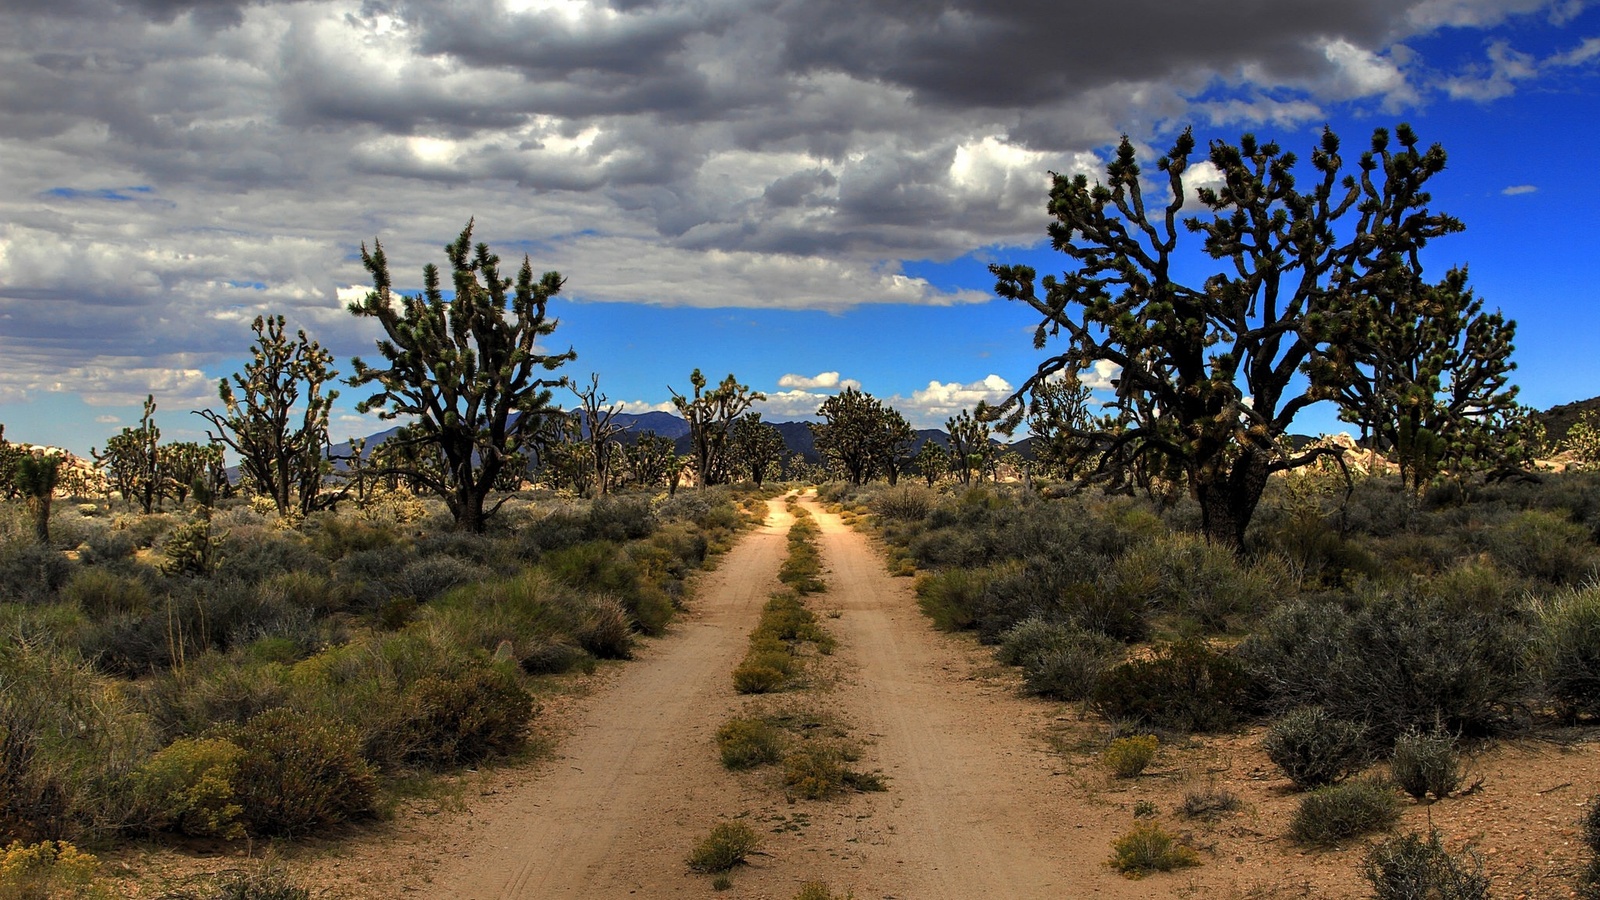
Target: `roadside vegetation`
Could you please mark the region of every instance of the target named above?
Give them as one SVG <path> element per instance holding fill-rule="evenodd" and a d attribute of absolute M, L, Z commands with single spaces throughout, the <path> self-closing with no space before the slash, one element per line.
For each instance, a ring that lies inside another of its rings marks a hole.
<path fill-rule="evenodd" d="M 525 753 L 549 679 L 628 657 L 638 638 L 661 633 L 687 599 L 690 574 L 713 561 L 749 520 L 727 488 L 664 497 L 641 493 L 582 500 L 529 492 L 508 501 L 495 526 L 480 535 L 457 531 L 443 505 L 401 492 L 374 494 L 367 505 L 286 521 L 272 505 L 232 499 L 205 509 L 118 513 L 95 503 L 58 504 L 51 517 L 51 544 L 40 544 L 24 511 L 7 504 L 0 513 L 0 847 L 9 846 L 6 878 L 56 883 L 82 877 L 94 858 L 75 847 L 113 848 L 127 840 L 300 838 L 382 816 L 418 779 Z"/>

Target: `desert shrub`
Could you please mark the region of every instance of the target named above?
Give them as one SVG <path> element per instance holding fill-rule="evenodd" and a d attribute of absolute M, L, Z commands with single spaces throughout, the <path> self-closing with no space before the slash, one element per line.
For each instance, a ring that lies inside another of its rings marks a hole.
<path fill-rule="evenodd" d="M 1192 534 L 1172 534 L 1138 545 L 1112 563 L 1109 580 L 1116 594 L 1126 595 L 1127 606 L 1155 606 L 1193 619 L 1208 629 L 1222 631 L 1237 617 L 1262 612 L 1283 587 L 1262 566 L 1246 567 L 1229 549 Z"/>
<path fill-rule="evenodd" d="M 708 874 L 728 871 L 740 864 L 759 846 L 760 841 L 754 830 L 744 822 L 719 822 L 706 838 L 699 843 L 687 859 L 688 865 L 692 871 Z"/>
<path fill-rule="evenodd" d="M 1488 900 L 1489 878 L 1483 873 L 1481 861 L 1469 850 L 1459 856 L 1449 853 L 1443 846 L 1438 831 L 1431 829 L 1426 840 L 1415 832 L 1374 844 L 1363 858 L 1362 875 L 1372 886 L 1374 900 Z"/>
<path fill-rule="evenodd" d="M 492 578 L 494 573 L 491 569 L 476 563 L 445 554 L 436 554 L 417 559 L 404 566 L 391 582 L 391 588 L 395 594 L 410 598 L 419 603 L 430 602 L 453 588 Z"/>
<path fill-rule="evenodd" d="M 1522 575 L 1558 584 L 1575 584 L 1593 571 L 1596 560 L 1593 539 L 1586 529 L 1560 514 L 1541 510 L 1524 510 L 1500 527 L 1489 530 L 1483 536 L 1487 551 L 1495 561 Z"/>
<path fill-rule="evenodd" d="M 1122 644 L 1098 632 L 1067 626 L 1033 627 L 1027 633 L 1015 634 L 1024 623 L 1008 631 L 1013 647 L 1004 657 L 1016 659 L 1022 668 L 1022 687 L 1030 693 L 1059 700 L 1082 700 L 1090 695 L 1102 674 L 1122 655 Z"/>
<path fill-rule="evenodd" d="M 612 542 L 596 541 L 572 546 L 546 554 L 541 565 L 560 582 L 580 590 L 614 597 L 626 612 L 646 633 L 661 633 L 672 612 L 670 601 L 656 589 L 644 583 L 639 568 L 630 556 Z"/>
<path fill-rule="evenodd" d="M 308 531 L 315 552 L 331 561 L 337 561 L 353 553 L 375 550 L 394 545 L 399 539 L 392 527 L 385 523 L 377 523 L 353 517 L 330 514 L 322 514 L 314 519 L 315 528 Z"/>
<path fill-rule="evenodd" d="M 285 705 L 290 697 L 286 668 L 280 664 L 252 662 L 241 652 L 225 654 L 213 652 L 197 655 L 180 670 L 164 672 L 141 684 L 138 696 L 140 706 L 149 715 L 157 730 L 166 740 L 197 735 L 218 724 L 240 724 L 269 709 Z"/>
<path fill-rule="evenodd" d="M 34 541 L 30 537 L 7 540 L 0 544 L 0 601 L 28 603 L 42 603 L 52 598 L 68 581 L 72 574 L 72 565 L 60 552 Z"/>
<path fill-rule="evenodd" d="M 666 572 L 676 578 L 683 578 L 703 564 L 709 554 L 710 546 L 704 534 L 686 523 L 678 522 L 666 524 L 659 528 L 648 538 L 647 545 L 668 554 L 677 564 L 667 567 Z"/>
<path fill-rule="evenodd" d="M 92 837 L 123 825 L 128 816 L 117 787 L 150 746 L 148 724 L 128 702 L 117 683 L 100 675 L 74 657 L 48 647 L 0 642 L 0 839 L 53 840 Z"/>
<path fill-rule="evenodd" d="M 1461 785 L 1464 775 L 1455 737 L 1446 732 L 1439 731 L 1425 732 L 1413 729 L 1401 734 L 1396 741 L 1390 769 L 1394 780 L 1407 794 L 1421 801 L 1431 794 L 1437 799 L 1444 799 Z"/>
<path fill-rule="evenodd" d="M 256 585 L 278 574 L 300 571 L 327 574 L 328 562 L 314 551 L 307 540 L 294 533 L 257 529 L 241 529 L 230 533 L 223 559 L 216 567 L 218 580 L 230 580 Z"/>
<path fill-rule="evenodd" d="M 98 567 L 88 567 L 77 571 L 62 591 L 64 599 L 76 603 L 90 616 L 100 618 L 117 614 L 142 614 L 148 612 L 153 604 L 150 589 L 143 579 L 129 575 L 120 574 Z"/>
<path fill-rule="evenodd" d="M 877 516 L 888 520 L 914 522 L 926 519 L 934 505 L 935 495 L 927 489 L 916 485 L 900 485 L 880 492 L 869 502 L 869 506 Z"/>
<path fill-rule="evenodd" d="M 229 741 L 215 738 L 202 739 L 179 739 L 144 761 L 130 778 L 137 808 L 142 812 L 142 826 L 156 831 L 171 830 L 194 836 L 231 839 L 243 837 L 244 831 L 239 818 L 243 811 L 238 802 L 234 784 L 242 751 Z"/>
<path fill-rule="evenodd" d="M 92 565 L 101 565 L 130 559 L 136 554 L 139 548 L 136 542 L 127 532 L 113 529 L 92 529 L 78 549 L 81 562 Z"/>
<path fill-rule="evenodd" d="M 853 771 L 848 765 L 854 755 L 847 748 L 834 743 L 822 741 L 807 741 L 787 753 L 784 757 L 783 783 L 791 795 L 806 799 L 825 799 L 847 789 L 862 791 L 880 791 L 886 788 L 881 776 Z"/>
<path fill-rule="evenodd" d="M 544 553 L 575 545 L 587 540 L 587 515 L 569 506 L 558 506 L 540 515 L 536 515 L 525 522 L 519 530 L 517 538 L 517 548 L 522 556 L 536 560 Z"/>
<path fill-rule="evenodd" d="M 1101 760 L 1115 777 L 1122 778 L 1134 778 L 1143 773 L 1156 757 L 1159 746 L 1159 740 L 1153 735 L 1140 735 L 1113 739 L 1101 755 Z"/>
<path fill-rule="evenodd" d="M 1216 650 L 1202 641 L 1184 641 L 1157 647 L 1150 656 L 1125 662 L 1105 671 L 1090 694 L 1091 707 L 1107 718 L 1118 721 L 1137 721 L 1156 727 L 1189 732 L 1220 731 L 1235 727 L 1253 715 L 1260 708 L 1259 686 L 1236 657 Z"/>
<path fill-rule="evenodd" d="M 945 631 L 958 631 L 972 628 L 976 621 L 976 607 L 983 595 L 990 575 L 983 569 L 953 568 L 919 577 L 915 586 L 920 607 L 933 621 L 936 628 Z"/>
<path fill-rule="evenodd" d="M 552 675 L 561 674 L 588 665 L 593 666 L 592 658 L 581 649 L 563 641 L 535 638 L 525 643 L 516 654 L 521 670 L 530 675 Z"/>
<path fill-rule="evenodd" d="M 1578 590 L 1567 590 L 1543 601 L 1539 606 L 1538 656 L 1544 689 L 1569 721 L 1580 715 L 1600 715 L 1600 587 L 1590 585 Z"/>
<path fill-rule="evenodd" d="M 775 762 L 782 758 L 784 740 L 782 730 L 759 718 L 733 718 L 719 728 L 716 738 L 722 762 L 725 767 L 734 770 L 746 769 Z"/>
<path fill-rule="evenodd" d="M 1305 795 L 1291 820 L 1289 834 L 1294 842 L 1305 846 L 1330 847 L 1350 838 L 1390 828 L 1400 819 L 1400 801 L 1390 786 L 1373 780 L 1352 780 L 1320 788 Z"/>
<path fill-rule="evenodd" d="M 732 674 L 735 690 L 741 694 L 763 694 L 781 690 L 788 680 L 788 672 L 792 666 L 788 654 L 773 654 L 769 653 L 757 658 L 747 658 L 736 667 Z"/>
<path fill-rule="evenodd" d="M 346 726 L 313 718 L 288 709 L 275 709 L 258 715 L 240 727 L 222 732 L 239 747 L 237 791 L 247 828 L 256 835 L 300 835 L 317 828 L 367 816 L 372 812 L 376 789 L 376 776 L 362 757 L 356 732 Z"/>
<path fill-rule="evenodd" d="M 92 890 L 99 867 L 99 859 L 68 842 L 47 840 L 32 844 L 13 841 L 0 852 L 0 900 L 67 900 L 71 898 L 101 896 Z"/>
<path fill-rule="evenodd" d="M 1178 810 L 1181 815 L 1190 819 L 1213 820 L 1242 808 L 1243 804 L 1238 795 L 1224 788 L 1209 787 L 1200 790 L 1187 792 Z"/>
<path fill-rule="evenodd" d="M 260 586 L 259 593 L 266 601 L 296 609 L 306 610 L 318 615 L 325 615 L 348 607 L 349 597 L 347 591 L 323 574 L 301 571 L 283 573 L 271 577 Z"/>
<path fill-rule="evenodd" d="M 1287 714 L 1270 727 L 1262 744 L 1268 756 L 1300 789 L 1311 789 L 1338 782 L 1359 770 L 1367 757 L 1365 725 L 1333 718 L 1322 707 L 1304 707 Z"/>
<path fill-rule="evenodd" d="M 648 498 L 607 495 L 596 499 L 590 505 L 584 525 L 585 537 L 590 540 L 618 542 L 638 540 L 648 537 L 657 528 L 657 521 Z"/>
<path fill-rule="evenodd" d="M 1135 825 L 1133 830 L 1112 842 L 1113 853 L 1110 864 L 1115 870 L 1131 878 L 1139 878 L 1154 872 L 1165 872 L 1201 864 L 1198 854 L 1154 822 Z"/>
<path fill-rule="evenodd" d="M 490 757 L 508 754 L 523 746 L 527 726 L 536 711 L 533 699 L 512 675 L 482 660 L 462 666 L 458 671 L 425 676 L 407 686 L 403 699 L 404 717 L 402 728 L 407 732 L 408 761 L 430 768 L 445 768 L 475 763 Z"/>
<path fill-rule="evenodd" d="M 1440 726 L 1457 733 L 1482 734 L 1501 726 L 1525 697 L 1529 683 L 1527 625 L 1516 612 L 1473 612 L 1444 599 L 1384 590 L 1351 612 L 1333 603 L 1311 599 L 1296 600 L 1273 612 L 1240 647 L 1240 655 L 1268 690 L 1270 705 L 1279 711 L 1318 704 L 1336 719 L 1368 722 L 1370 745 L 1383 748 L 1406 728 Z"/>
<path fill-rule="evenodd" d="M 1580 820 L 1580 831 L 1585 844 L 1593 853 L 1600 854 L 1600 796 L 1596 796 L 1586 807 L 1585 811 Z"/>

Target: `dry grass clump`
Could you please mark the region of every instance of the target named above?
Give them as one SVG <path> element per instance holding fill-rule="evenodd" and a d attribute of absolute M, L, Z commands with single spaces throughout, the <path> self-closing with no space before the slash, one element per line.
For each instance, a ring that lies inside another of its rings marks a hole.
<path fill-rule="evenodd" d="M 1142 774 L 1154 760 L 1158 752 L 1159 740 L 1153 735 L 1141 735 L 1114 739 L 1101 754 L 1102 761 L 1117 778 L 1134 778 Z"/>
<path fill-rule="evenodd" d="M 760 840 L 754 830 L 744 822 L 733 821 L 718 823 L 706 838 L 702 840 L 690 854 L 687 861 L 689 868 L 693 871 L 706 874 L 725 873 L 742 863 L 759 846 Z"/>
<path fill-rule="evenodd" d="M 1113 855 L 1110 864 L 1115 870 L 1131 878 L 1139 878 L 1154 872 L 1165 872 L 1201 864 L 1198 854 L 1156 823 L 1141 823 L 1130 832 L 1112 842 Z"/>

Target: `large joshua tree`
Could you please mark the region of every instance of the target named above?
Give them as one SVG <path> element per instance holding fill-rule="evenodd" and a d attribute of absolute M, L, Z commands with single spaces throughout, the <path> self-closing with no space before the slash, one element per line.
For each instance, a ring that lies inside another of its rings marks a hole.
<path fill-rule="evenodd" d="M 357 405 L 358 411 L 378 410 L 381 418 L 416 417 L 405 438 L 421 448 L 436 448 L 443 467 L 398 467 L 394 471 L 430 489 L 447 502 L 459 530 L 479 532 L 505 499 L 486 509 L 486 503 L 502 470 L 536 439 L 542 418 L 563 413 L 551 404 L 552 390 L 566 380 L 544 376 L 576 357 L 574 352 L 542 353 L 537 342 L 553 332 L 558 322 L 546 317 L 547 302 L 561 290 L 563 279 L 553 271 L 536 280 L 526 255 L 516 278 L 501 277 L 498 257 L 483 243 L 471 244 L 473 224 L 470 220 L 457 239 L 444 249 L 451 266 L 453 298 L 445 299 L 438 269 L 430 263 L 423 268 L 424 291 L 418 296 L 396 295 L 381 243 L 362 249 L 363 262 L 373 279 L 374 290 L 349 308 L 354 315 L 377 319 L 387 336 L 376 345 L 387 366 L 381 369 L 353 359 L 352 386 L 375 385 L 376 391 Z"/>
<path fill-rule="evenodd" d="M 1096 434 L 1106 458 L 1171 463 L 1199 503 L 1207 538 L 1238 549 L 1270 474 L 1307 464 L 1328 449 L 1296 453 L 1286 439 L 1290 423 L 1307 405 L 1339 396 L 1338 386 L 1322 379 L 1314 364 L 1364 301 L 1420 277 L 1419 251 L 1431 240 L 1463 228 L 1455 218 L 1430 211 L 1426 182 L 1445 168 L 1445 152 L 1437 144 L 1424 149 L 1408 125 L 1394 133 L 1379 128 L 1351 174 L 1346 172 L 1338 137 L 1326 129 L 1311 154 L 1308 184 L 1300 185 L 1296 155 L 1246 134 L 1237 145 L 1214 140 L 1206 157 L 1220 181 L 1217 187 L 1186 188 L 1196 141 L 1187 130 L 1155 164 L 1163 180 L 1150 198 L 1131 142 L 1124 138 L 1102 181 L 1055 175 L 1049 201 L 1051 243 L 1074 263 L 1060 278 L 1046 276 L 1038 293 L 1031 267 L 994 265 L 998 295 L 1028 305 L 1042 317 L 1034 335 L 1036 348 L 1065 333 L 1066 348 L 1046 361 L 1006 404 L 1020 416 L 1023 396 L 1059 371 L 1086 371 L 1101 359 L 1121 367 L 1113 405 L 1127 423 L 1115 433 Z M 1218 270 L 1198 284 L 1180 280 L 1179 234 L 1198 234 Z"/>

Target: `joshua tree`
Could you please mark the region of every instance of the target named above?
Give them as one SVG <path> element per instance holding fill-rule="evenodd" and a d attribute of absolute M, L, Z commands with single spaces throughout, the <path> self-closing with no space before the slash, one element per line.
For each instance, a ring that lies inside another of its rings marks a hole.
<path fill-rule="evenodd" d="M 761 413 L 749 412 L 735 421 L 731 434 L 731 451 L 738 467 L 751 478 L 758 487 L 762 485 L 769 469 L 780 463 L 787 447 L 782 434 L 775 426 L 761 422 Z"/>
<path fill-rule="evenodd" d="M 946 430 L 949 442 L 950 467 L 963 485 L 969 484 L 972 470 L 978 470 L 980 483 L 988 467 L 988 460 L 993 454 L 990 438 L 990 428 L 983 416 L 974 417 L 968 410 L 964 411 L 946 421 Z"/>
<path fill-rule="evenodd" d="M 853 387 L 847 387 L 842 392 L 825 400 L 817 412 L 825 421 L 811 424 L 817 451 L 838 464 L 852 484 L 862 484 L 881 472 L 892 484 L 897 482 L 906 451 L 914 437 L 909 425 L 898 411 L 886 406 L 878 399 Z"/>
<path fill-rule="evenodd" d="M 376 345 L 387 367 L 374 368 L 355 358 L 352 386 L 375 385 L 377 390 L 356 406 L 359 411 L 379 410 L 381 418 L 417 417 L 404 440 L 437 450 L 445 464 L 437 471 L 407 467 L 396 470 L 433 491 L 447 502 L 459 530 L 479 532 L 505 499 L 486 509 L 486 502 L 502 470 L 517 460 L 545 417 L 562 414 L 551 402 L 552 388 L 564 385 L 565 379 L 541 377 L 575 358 L 575 352 L 541 353 L 538 341 L 553 333 L 557 322 L 546 318 L 547 303 L 564 285 L 559 273 L 549 271 L 536 281 L 526 255 L 516 279 L 501 277 L 498 257 L 483 243 L 471 245 L 473 223 L 469 222 L 458 238 L 444 249 L 452 267 L 453 299 L 445 300 L 438 269 L 432 263 L 423 268 L 424 292 L 418 296 L 395 295 L 384 249 L 375 240 L 372 252 L 362 245 L 362 260 L 373 279 L 374 290 L 349 309 L 357 316 L 377 319 L 387 337 Z"/>
<path fill-rule="evenodd" d="M 949 471 L 950 457 L 947 451 L 932 440 L 926 440 L 912 459 L 912 464 L 925 480 L 929 488 L 933 487 L 939 479 Z"/>
<path fill-rule="evenodd" d="M 767 399 L 763 393 L 751 391 L 747 385 L 741 385 L 731 373 L 714 389 L 706 391 L 707 381 L 698 368 L 691 374 L 692 395 L 684 396 L 669 388 L 674 405 L 690 427 L 691 446 L 698 482 L 701 487 L 723 483 L 728 480 L 730 464 L 728 449 L 731 428 L 734 421 L 754 403 Z"/>
<path fill-rule="evenodd" d="M 330 367 L 334 357 L 300 330 L 292 341 L 285 334 L 285 318 L 281 316 L 257 317 L 252 326 L 257 336 L 252 352 L 253 358 L 241 372 L 219 382 L 219 395 L 225 411 L 196 411 L 217 429 L 210 439 L 227 445 L 239 455 L 241 468 L 259 492 L 271 497 L 280 515 L 306 514 L 328 503 L 319 500 L 325 476 L 332 468 L 327 459 L 329 411 L 339 392 L 322 390 L 338 374 Z"/>
<path fill-rule="evenodd" d="M 1102 183 L 1056 174 L 1048 205 L 1052 245 L 1074 263 L 1060 278 L 1046 276 L 1037 294 L 1034 270 L 1023 265 L 993 266 L 999 296 L 1027 305 L 1042 317 L 1033 337 L 1038 349 L 1065 332 L 1066 348 L 1041 366 L 1001 408 L 1020 416 L 1022 398 L 1060 371 L 1082 372 L 1103 360 L 1120 368 L 1113 405 L 1128 424 L 1114 435 L 1084 428 L 1106 459 L 1157 458 L 1178 467 L 1199 505 L 1207 539 L 1238 549 L 1270 474 L 1308 464 L 1331 449 L 1296 452 L 1287 439 L 1289 425 L 1300 410 L 1337 392 L 1306 372 L 1367 299 L 1413 281 L 1421 269 L 1417 254 L 1428 241 L 1462 229 L 1456 219 L 1429 211 L 1425 182 L 1445 167 L 1445 152 L 1436 145 L 1424 150 L 1409 127 L 1401 125 L 1393 147 L 1388 131 L 1377 129 L 1354 174 L 1345 174 L 1339 139 L 1326 129 L 1311 155 L 1311 179 L 1303 191 L 1296 179 L 1296 156 L 1246 134 L 1237 145 L 1214 140 L 1207 156 L 1221 185 L 1191 190 L 1185 183 L 1196 141 L 1187 130 L 1157 162 L 1167 197 L 1149 207 L 1133 144 L 1124 137 Z M 1198 285 L 1178 280 L 1179 230 L 1198 234 L 1218 270 Z M 1200 215 L 1184 215 L 1197 202 Z"/>
<path fill-rule="evenodd" d="M 632 444 L 626 445 L 625 452 L 633 478 L 637 483 L 649 487 L 664 484 L 681 469 L 681 461 L 676 453 L 675 442 L 650 430 L 640 434 Z"/>
<path fill-rule="evenodd" d="M 35 534 L 41 544 L 49 543 L 49 516 L 59 468 L 62 460 L 58 455 L 36 452 L 23 454 L 16 460 L 13 476 L 17 488 L 26 499 L 29 509 L 32 514 Z"/>
<path fill-rule="evenodd" d="M 582 419 L 581 433 L 589 448 L 590 461 L 601 495 L 607 494 L 615 475 L 615 462 L 621 449 L 618 437 L 626 429 L 613 419 L 622 409 L 620 404 L 608 405 L 608 397 L 598 389 L 599 374 L 592 374 L 587 388 L 570 387 L 579 399 Z"/>
<path fill-rule="evenodd" d="M 137 428 L 123 428 L 121 432 L 108 440 L 104 454 L 91 448 L 91 453 L 100 467 L 106 469 L 109 483 L 131 504 L 137 502 L 145 514 L 152 513 L 165 488 L 159 444 L 160 431 L 152 421 L 156 406 L 152 394 L 146 398 L 140 423 Z"/>

